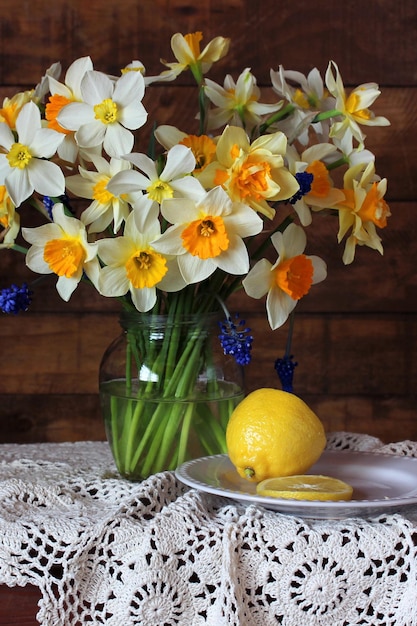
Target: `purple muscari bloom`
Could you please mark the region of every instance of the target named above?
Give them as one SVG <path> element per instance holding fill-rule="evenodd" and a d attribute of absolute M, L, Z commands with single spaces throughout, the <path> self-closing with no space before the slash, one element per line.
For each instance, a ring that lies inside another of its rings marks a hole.
<path fill-rule="evenodd" d="M 43 199 L 43 203 L 44 207 L 46 210 L 51 221 L 53 220 L 52 213 L 52 209 L 54 205 L 54 203 L 52 199 L 48 196 L 44 196 Z"/>
<path fill-rule="evenodd" d="M 29 290 L 27 284 L 23 283 L 21 287 L 14 284 L 11 287 L 0 290 L 0 308 L 4 313 L 11 314 L 16 314 L 22 311 L 26 311 L 31 303 L 31 296 L 33 292 Z"/>
<path fill-rule="evenodd" d="M 280 379 L 283 390 L 288 392 L 293 393 L 293 378 L 294 370 L 298 363 L 293 361 L 293 356 L 288 356 L 286 355 L 282 358 L 278 358 L 275 362 L 274 367 Z"/>
<path fill-rule="evenodd" d="M 43 204 L 46 211 L 51 221 L 53 221 L 52 211 L 53 207 L 56 202 L 60 202 L 63 204 L 70 214 L 75 215 L 73 208 L 71 207 L 70 200 L 66 194 L 64 194 L 54 199 L 48 196 L 43 196 Z"/>
<path fill-rule="evenodd" d="M 300 186 L 299 190 L 287 201 L 291 204 L 295 204 L 299 200 L 305 195 L 311 191 L 311 187 L 314 177 L 312 173 L 306 172 L 299 172 L 295 174 L 295 177 Z"/>
<path fill-rule="evenodd" d="M 250 334 L 251 329 L 245 327 L 245 320 L 239 320 L 239 315 L 236 314 L 235 319 L 238 323 L 233 322 L 231 316 L 219 323 L 221 330 L 219 337 L 225 355 L 232 355 L 239 365 L 247 365 L 251 359 L 251 353 L 253 338 Z"/>

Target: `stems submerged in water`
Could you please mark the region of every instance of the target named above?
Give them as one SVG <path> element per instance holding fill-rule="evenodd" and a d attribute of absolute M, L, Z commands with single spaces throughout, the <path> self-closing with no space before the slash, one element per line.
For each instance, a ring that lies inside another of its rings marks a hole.
<path fill-rule="evenodd" d="M 217 320 L 208 315 L 183 316 L 181 306 L 170 317 L 131 315 L 122 317 L 122 324 L 126 329 L 123 340 L 104 357 L 102 365 L 103 375 L 100 392 L 107 432 L 115 461 L 121 475 L 132 480 L 139 480 L 158 472 L 173 469 L 190 458 L 226 452 L 225 431 L 230 414 L 239 401 L 243 399 L 243 381 L 242 368 L 234 363 L 233 358 L 224 356 L 217 340 Z M 120 362 L 122 356 L 128 358 L 122 375 L 116 376 L 111 366 L 112 360 L 117 358 Z M 233 373 L 226 375 L 222 365 L 226 360 Z"/>

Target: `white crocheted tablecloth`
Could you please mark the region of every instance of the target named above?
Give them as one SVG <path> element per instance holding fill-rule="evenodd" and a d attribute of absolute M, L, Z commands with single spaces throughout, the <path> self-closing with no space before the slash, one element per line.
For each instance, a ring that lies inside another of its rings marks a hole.
<path fill-rule="evenodd" d="M 307 520 L 227 500 L 182 486 L 169 471 L 137 484 L 117 478 L 107 443 L 80 442 L 72 444 L 0 445 L 0 582 L 9 586 L 35 584 L 42 590 L 37 621 L 46 626 L 104 625 L 181 626 L 317 626 L 417 626 L 417 521 L 411 510 L 367 519 Z M 330 435 L 328 447 L 417 456 L 417 443 L 408 441 L 386 446 L 373 437 L 341 433 Z"/>

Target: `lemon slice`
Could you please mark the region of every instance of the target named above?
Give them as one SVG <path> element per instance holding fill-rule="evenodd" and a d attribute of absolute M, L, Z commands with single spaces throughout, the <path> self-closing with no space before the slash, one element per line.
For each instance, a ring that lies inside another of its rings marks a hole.
<path fill-rule="evenodd" d="M 264 480 L 257 485 L 256 490 L 259 495 L 278 498 L 304 500 L 334 501 L 343 500 L 350 500 L 354 489 L 348 484 L 338 479 L 327 476 L 319 475 L 292 475 L 292 476 L 269 478 Z"/>

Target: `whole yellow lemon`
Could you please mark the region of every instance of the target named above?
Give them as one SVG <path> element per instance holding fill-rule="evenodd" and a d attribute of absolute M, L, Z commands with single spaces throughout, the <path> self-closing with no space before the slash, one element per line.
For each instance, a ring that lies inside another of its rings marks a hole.
<path fill-rule="evenodd" d="M 226 442 L 229 457 L 239 475 L 253 482 L 259 482 L 268 478 L 304 474 L 320 457 L 326 444 L 326 437 L 323 425 L 319 418 L 302 399 L 291 393 L 271 388 L 261 388 L 247 395 L 235 408 L 229 420 L 226 432 Z"/>

